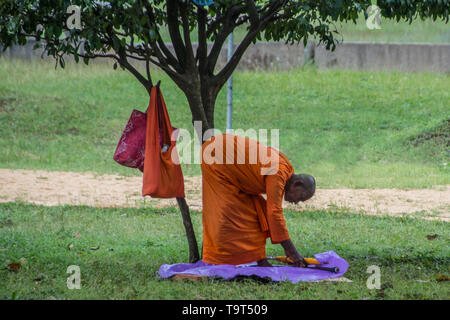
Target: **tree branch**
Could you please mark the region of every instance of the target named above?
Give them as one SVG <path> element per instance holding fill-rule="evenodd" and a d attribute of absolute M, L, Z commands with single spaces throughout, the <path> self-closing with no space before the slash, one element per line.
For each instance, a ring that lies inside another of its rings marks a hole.
<path fill-rule="evenodd" d="M 150 96 L 151 90 L 151 81 L 147 79 L 135 68 L 129 63 L 126 57 L 126 55 L 121 55 L 123 56 L 120 56 L 118 61 L 121 66 L 122 66 L 135 76 L 138 80 L 144 87 L 147 91 Z"/>
<path fill-rule="evenodd" d="M 158 50 L 162 51 L 161 55 L 167 62 L 169 64 L 176 70 L 177 70 L 181 73 L 182 72 L 180 64 L 172 53 L 167 47 L 164 42 L 159 31 L 159 27 L 156 22 L 156 19 L 154 14 L 153 9 L 150 4 L 146 1 L 144 1 L 144 5 L 147 11 L 148 17 L 149 15 L 150 26 L 152 25 L 151 23 L 153 20 L 153 25 L 155 29 L 157 35 L 157 39 L 156 43 L 151 43 L 153 50 Z"/>
<path fill-rule="evenodd" d="M 206 25 L 206 11 L 203 7 L 198 7 L 197 15 L 198 25 L 198 42 L 197 55 L 199 62 L 199 68 L 200 74 L 206 73 L 207 67 L 207 48 Z"/>
<path fill-rule="evenodd" d="M 246 6 L 245 6 L 243 1 L 242 1 L 238 3 L 236 3 L 225 12 L 225 14 L 216 13 L 216 17 L 208 26 L 206 34 L 207 38 L 208 38 L 213 34 L 216 29 L 220 27 L 220 24 L 225 22 L 225 20 L 229 17 L 227 16 L 232 8 L 239 8 L 243 11 L 241 13 L 245 11 Z"/>
<path fill-rule="evenodd" d="M 187 0 L 186 3 L 180 5 L 179 7 L 182 20 L 182 25 L 184 41 L 185 45 L 186 61 L 186 66 L 190 68 L 194 68 L 195 66 L 195 58 L 194 56 L 192 44 L 190 38 L 189 14 L 189 3 Z"/>
<path fill-rule="evenodd" d="M 150 96 L 151 89 L 150 80 L 145 78 L 141 73 L 128 62 L 127 57 L 128 56 L 129 56 L 126 51 L 126 47 L 120 47 L 118 51 L 115 52 L 118 56 L 117 60 L 120 65 L 134 75 L 137 79 L 144 87 L 147 91 Z M 114 48 L 113 44 L 113 40 L 112 40 L 115 35 L 113 29 L 112 31 L 112 26 L 110 26 L 108 31 L 109 31 L 108 35 L 106 39 L 106 43 L 111 47 Z"/>
<path fill-rule="evenodd" d="M 229 62 L 225 66 L 214 78 L 217 83 L 217 90 L 219 90 L 227 80 L 237 66 L 240 60 L 248 47 L 252 42 L 260 31 L 264 29 L 271 19 L 282 7 L 286 0 L 280 0 L 276 1 L 273 1 L 266 14 L 262 17 L 260 22 L 257 28 L 251 28 L 250 30 L 241 42 L 235 51 Z"/>
<path fill-rule="evenodd" d="M 93 54 L 91 55 L 79 54 L 77 55 L 83 58 L 87 58 L 91 59 L 98 58 L 112 58 L 118 60 L 119 58 L 119 57 L 113 54 Z"/>
<path fill-rule="evenodd" d="M 249 16 L 250 23 L 252 27 L 253 28 L 257 28 L 260 21 L 259 19 L 259 15 L 257 9 L 253 0 L 246 0 Z"/>
<path fill-rule="evenodd" d="M 147 78 L 151 86 L 153 87 L 153 82 L 151 76 L 149 64 L 150 60 L 148 59 L 151 57 L 147 57 L 146 62 L 145 60 L 146 66 L 146 70 Z"/>
<path fill-rule="evenodd" d="M 235 24 L 236 17 L 243 12 L 245 12 L 246 6 L 234 6 L 230 8 L 227 12 L 225 16 L 226 19 L 223 23 L 223 27 L 216 37 L 210 52 L 208 56 L 208 72 L 213 73 L 216 64 L 224 43 L 229 35 L 234 29 L 236 25 Z"/>
<path fill-rule="evenodd" d="M 177 58 L 183 70 L 185 66 L 185 53 L 186 49 L 182 40 L 179 30 L 179 26 L 178 15 L 179 9 L 177 0 L 167 0 L 167 19 L 169 32 L 171 39 L 172 43 L 174 47 Z"/>

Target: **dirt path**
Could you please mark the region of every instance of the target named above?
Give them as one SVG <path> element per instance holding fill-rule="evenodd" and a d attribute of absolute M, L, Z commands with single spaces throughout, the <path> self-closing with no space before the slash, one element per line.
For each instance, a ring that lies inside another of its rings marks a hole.
<path fill-rule="evenodd" d="M 99 175 L 92 173 L 84 173 L 53 171 L 0 169 L 0 202 L 5 202 L 17 200 L 52 206 L 64 204 L 77 205 L 86 205 L 102 207 L 113 207 L 117 206 L 132 207 L 146 205 L 161 207 L 176 205 L 175 200 L 155 199 L 141 197 L 142 177 L 125 177 L 117 175 Z M 399 215 L 406 214 L 427 219 L 450 220 L 450 185 L 437 187 L 433 189 L 413 189 L 409 190 L 391 189 L 318 189 L 312 200 L 296 205 L 284 203 L 286 207 L 300 211 L 306 209 L 320 209 L 345 210 L 367 214 L 386 215 Z M 185 184 L 188 203 L 192 209 L 201 210 L 201 176 L 185 176 Z"/>

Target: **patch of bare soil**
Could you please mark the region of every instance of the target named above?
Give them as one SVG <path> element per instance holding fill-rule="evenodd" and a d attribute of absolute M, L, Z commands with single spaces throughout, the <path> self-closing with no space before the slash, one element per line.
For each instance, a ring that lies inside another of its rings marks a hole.
<path fill-rule="evenodd" d="M 100 175 L 92 173 L 85 173 L 54 171 L 0 169 L 0 202 L 6 202 L 18 200 L 50 206 L 67 204 L 72 205 L 85 205 L 101 207 L 140 207 L 144 206 L 163 207 L 176 205 L 175 199 L 154 199 L 141 196 L 142 177 L 125 177 L 117 175 Z M 312 199 L 297 205 L 285 203 L 285 207 L 300 211 L 308 209 L 342 210 L 374 215 L 409 216 L 448 221 L 450 220 L 450 185 L 428 189 L 410 189 L 406 190 L 394 189 L 318 189 Z M 191 209 L 201 210 L 201 176 L 185 176 L 185 185 L 187 201 Z"/>

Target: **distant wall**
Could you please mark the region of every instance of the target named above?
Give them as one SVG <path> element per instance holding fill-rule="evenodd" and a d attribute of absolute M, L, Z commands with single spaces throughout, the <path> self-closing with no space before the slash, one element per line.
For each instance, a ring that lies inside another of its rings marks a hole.
<path fill-rule="evenodd" d="M 336 50 L 332 52 L 327 50 L 323 46 L 310 42 L 305 56 L 305 50 L 304 45 L 287 45 L 283 43 L 269 42 L 259 42 L 250 46 L 244 55 L 239 65 L 238 69 L 248 69 L 252 70 L 259 69 L 265 70 L 270 69 L 287 70 L 299 67 L 304 64 L 306 56 L 314 60 L 319 69 L 335 68 L 340 69 L 373 70 L 428 71 L 450 73 L 450 44 L 418 44 L 396 43 L 379 43 L 349 42 L 338 44 Z M 24 46 L 15 46 L 8 48 L 3 55 L 7 57 L 26 59 L 39 59 L 42 53 L 42 49 L 32 50 L 36 41 L 30 41 Z M 227 55 L 226 46 L 224 46 L 218 61 L 218 66 L 225 65 Z M 168 44 L 170 50 L 172 45 Z"/>
<path fill-rule="evenodd" d="M 319 68 L 336 68 L 366 70 L 390 70 L 413 71 L 428 71 L 450 73 L 450 44 L 417 44 L 395 43 L 353 43 L 349 42 L 338 45 L 335 51 L 331 52 L 320 46 L 315 49 L 315 61 Z"/>
<path fill-rule="evenodd" d="M 34 40 L 29 40 L 24 46 L 14 45 L 7 48 L 5 52 L 0 51 L 0 56 L 11 58 L 25 59 L 28 60 L 41 58 L 40 57 L 43 51 L 41 47 L 35 50 L 33 50 L 34 45 L 38 42 Z M 1 50 L 1 46 L 0 44 L 0 48 Z"/>

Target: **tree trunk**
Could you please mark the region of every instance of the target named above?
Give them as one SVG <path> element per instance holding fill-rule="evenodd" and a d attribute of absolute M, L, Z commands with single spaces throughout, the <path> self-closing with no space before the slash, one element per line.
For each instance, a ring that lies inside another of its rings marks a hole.
<path fill-rule="evenodd" d="M 214 108 L 218 90 L 215 88 L 204 88 L 199 86 L 193 89 L 184 91 L 186 97 L 192 114 L 192 124 L 194 125 L 195 121 L 200 121 L 202 124 L 202 128 L 201 132 L 196 132 L 198 138 L 202 145 L 209 138 L 205 136 L 206 131 L 210 129 L 214 129 Z M 203 85 L 208 85 L 207 83 L 203 83 Z"/>
<path fill-rule="evenodd" d="M 185 199 L 186 198 L 176 198 L 178 205 L 180 209 L 185 229 L 189 247 L 189 262 L 192 263 L 197 262 L 200 258 L 194 229 L 191 220 L 190 215 L 189 208 Z"/>
<path fill-rule="evenodd" d="M 189 262 L 194 263 L 201 259 L 201 257 L 199 253 L 197 239 L 196 241 L 195 231 L 192 224 L 189 208 L 185 198 L 176 198 L 178 205 L 180 209 L 185 229 L 188 242 L 189 250 Z M 201 98 L 200 95 L 192 94 L 187 94 L 185 93 L 191 108 L 192 117 L 193 121 L 202 121 L 202 132 L 197 132 L 197 136 L 201 134 L 200 139 L 203 135 L 204 127 L 209 128 L 209 125 L 204 113 L 201 102 Z"/>

